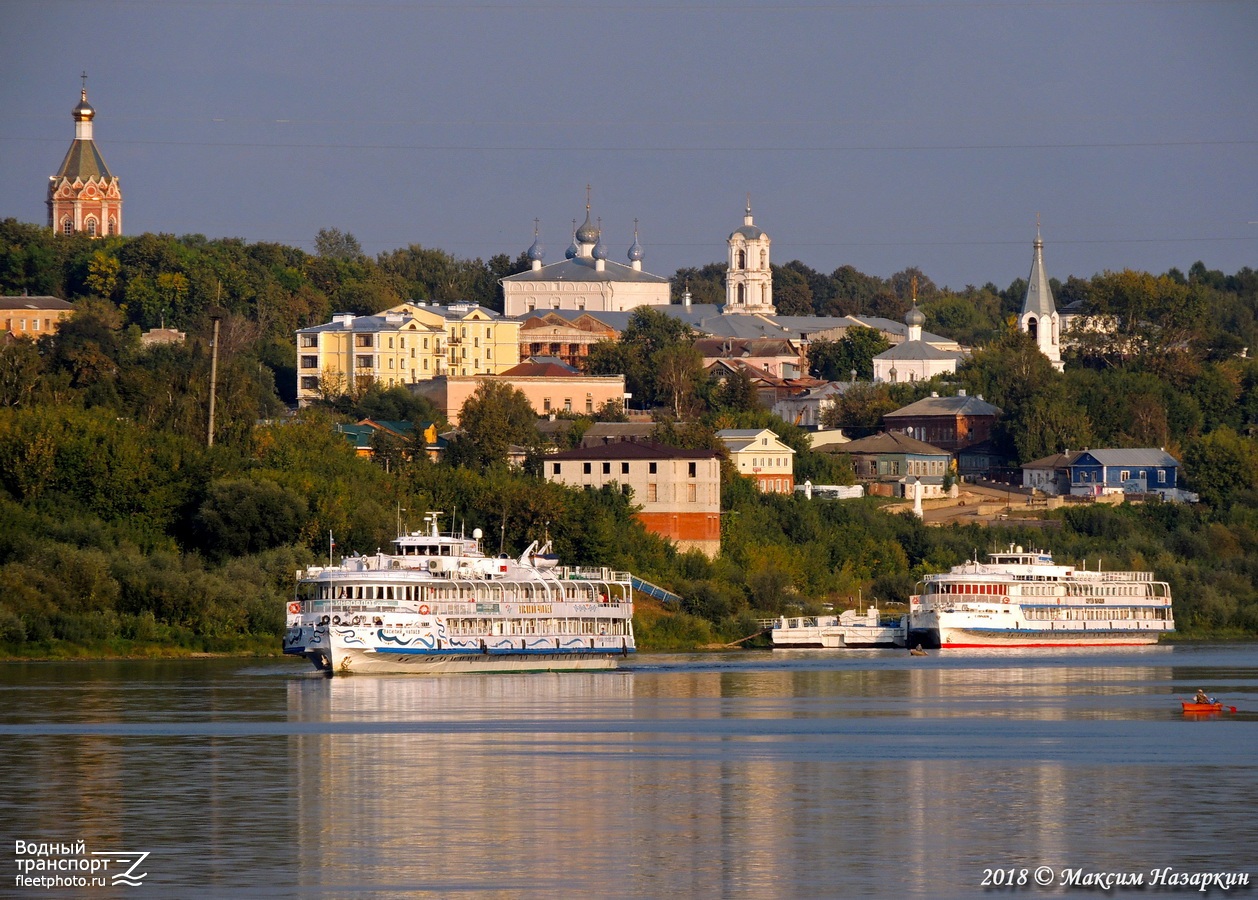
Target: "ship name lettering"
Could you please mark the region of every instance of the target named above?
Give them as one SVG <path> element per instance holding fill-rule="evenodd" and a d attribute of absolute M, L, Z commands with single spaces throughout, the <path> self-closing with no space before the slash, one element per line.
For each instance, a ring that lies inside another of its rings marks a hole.
<path fill-rule="evenodd" d="M 1105 602 L 1104 598 L 1085 598 L 1085 604 L 1104 604 Z"/>
<path fill-rule="evenodd" d="M 543 613 L 548 614 L 552 612 L 552 608 L 550 604 L 537 604 L 535 605 L 522 605 L 518 608 L 520 613 Z"/>

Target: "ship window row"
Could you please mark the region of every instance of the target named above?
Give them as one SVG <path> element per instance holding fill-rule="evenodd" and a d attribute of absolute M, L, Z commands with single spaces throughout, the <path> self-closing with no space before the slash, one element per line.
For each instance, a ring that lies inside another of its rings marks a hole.
<path fill-rule="evenodd" d="M 1168 616 L 1168 609 L 1160 607 L 1131 607 L 1061 608 L 1051 607 L 1047 608 L 1023 609 L 1023 615 L 1028 620 L 1043 620 L 1066 621 L 1076 620 L 1099 621 L 1141 620 L 1166 620 Z"/>
<path fill-rule="evenodd" d="M 1085 583 L 1068 583 L 1067 588 L 1068 595 L 1083 597 L 1147 597 L 1150 593 L 1148 584 L 1128 584 L 1100 585 Z"/>
<path fill-rule="evenodd" d="M 553 635 L 585 635 L 628 634 L 626 619 L 562 618 L 524 618 L 511 620 L 508 624 L 510 635 L 548 634 Z M 445 621 L 449 634 L 463 636 L 489 634 L 496 625 L 502 624 L 501 620 L 482 618 L 458 618 Z"/>
<path fill-rule="evenodd" d="M 997 584 L 975 584 L 944 583 L 936 585 L 936 593 L 974 595 L 1002 595 L 1006 592 L 1004 586 Z"/>

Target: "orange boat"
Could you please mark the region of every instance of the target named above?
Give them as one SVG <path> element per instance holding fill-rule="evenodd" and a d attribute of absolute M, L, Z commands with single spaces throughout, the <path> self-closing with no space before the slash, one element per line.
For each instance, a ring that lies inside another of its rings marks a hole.
<path fill-rule="evenodd" d="M 1202 703 L 1181 701 L 1182 708 L 1184 713 L 1221 713 L 1224 705 L 1220 702 L 1212 703 Z"/>

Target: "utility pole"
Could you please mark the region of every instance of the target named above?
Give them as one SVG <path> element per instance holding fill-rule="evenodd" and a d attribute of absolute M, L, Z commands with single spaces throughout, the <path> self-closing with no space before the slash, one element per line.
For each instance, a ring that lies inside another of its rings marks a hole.
<path fill-rule="evenodd" d="M 218 293 L 216 293 L 216 305 L 209 311 L 212 321 L 211 367 L 210 382 L 209 409 L 207 435 L 207 446 L 212 448 L 214 441 L 215 408 L 216 400 L 217 364 L 220 324 L 222 316 L 222 309 L 217 305 Z M 221 292 L 221 283 L 219 288 Z"/>

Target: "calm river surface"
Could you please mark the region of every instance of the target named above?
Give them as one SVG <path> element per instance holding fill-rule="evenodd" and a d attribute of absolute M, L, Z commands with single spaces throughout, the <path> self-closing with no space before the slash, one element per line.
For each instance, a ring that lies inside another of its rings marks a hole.
<path fill-rule="evenodd" d="M 618 673 L 324 678 L 295 663 L 228 660 L 0 665 L 0 834 L 5 857 L 0 896 L 634 898 L 735 897 L 1203 896 L 1193 889 L 1102 890 L 1060 884 L 1059 872 L 1144 874 L 1169 866 L 1176 873 L 1246 873 L 1258 884 L 1258 644 L 1059 652 L 957 651 L 913 659 L 900 651 L 817 651 L 638 657 Z M 84 844 L 85 853 L 147 853 L 141 887 L 91 886 L 65 891 L 14 885 L 17 843 Z M 1218 695 L 1240 712 L 1198 720 L 1181 716 L 1178 700 L 1199 688 Z M 1054 885 L 983 890 L 985 869 L 1034 871 L 1045 865 Z"/>

